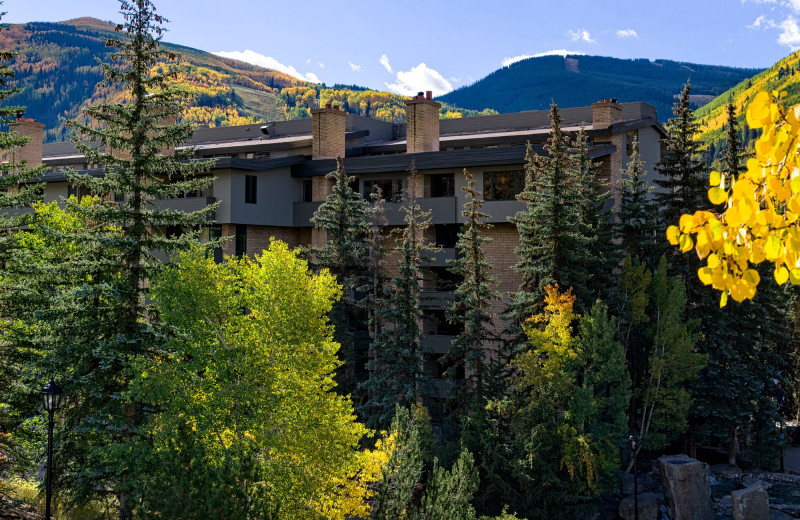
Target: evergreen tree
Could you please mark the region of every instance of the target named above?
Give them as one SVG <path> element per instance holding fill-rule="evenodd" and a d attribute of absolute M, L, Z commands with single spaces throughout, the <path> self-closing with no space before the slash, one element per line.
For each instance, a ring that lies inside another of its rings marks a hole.
<path fill-rule="evenodd" d="M 335 338 L 341 344 L 340 355 L 344 363 L 340 368 L 339 391 L 345 394 L 352 394 L 355 388 L 356 334 L 366 330 L 367 321 L 360 300 L 369 282 L 369 239 L 370 225 L 367 220 L 370 214 L 369 203 L 351 187 L 354 177 L 347 175 L 341 157 L 337 157 L 337 169 L 326 176 L 333 184 L 331 193 L 314 214 L 313 221 L 316 228 L 324 231 L 327 239 L 325 245 L 313 249 L 317 265 L 329 269 L 337 278 L 338 283 L 343 286 L 343 295 L 331 311 L 331 321 L 335 328 Z"/>
<path fill-rule="evenodd" d="M 721 166 L 722 170 L 734 178 L 740 174 L 747 170 L 744 159 L 746 158 L 739 133 L 739 124 L 736 117 L 736 110 L 732 98 L 728 98 L 727 113 L 726 148 L 722 155 Z"/>
<path fill-rule="evenodd" d="M 520 246 L 514 251 L 521 261 L 513 267 L 523 278 L 518 292 L 512 294 L 507 315 L 517 331 L 521 323 L 538 312 L 544 300 L 544 287 L 555 283 L 567 288 L 573 288 L 582 308 L 589 306 L 589 290 L 586 284 L 589 277 L 586 267 L 590 264 L 593 241 L 590 229 L 583 220 L 584 209 L 581 203 L 578 168 L 568 137 L 561 131 L 561 121 L 557 107 L 554 103 L 551 107 L 551 131 L 545 149 L 546 155 L 537 157 L 529 146 L 526 158 L 526 186 L 517 198 L 526 204 L 526 209 L 510 219 L 517 227 L 520 237 Z"/>
<path fill-rule="evenodd" d="M 618 257 L 623 258 L 627 256 L 635 257 L 645 262 L 650 269 L 656 269 L 659 253 L 663 248 L 662 229 L 658 222 L 658 205 L 652 195 L 654 188 L 650 186 L 645 178 L 644 162 L 640 160 L 638 137 L 633 141 L 633 153 L 621 180 L 621 202 L 614 227 L 614 239 L 619 249 Z"/>
<path fill-rule="evenodd" d="M 193 150 L 171 151 L 188 140 L 192 131 L 188 124 L 174 124 L 181 111 L 181 95 L 153 65 L 177 57 L 159 48 L 164 21 L 149 0 L 120 1 L 124 23 L 116 28 L 125 35 L 122 40 L 110 39 L 106 44 L 114 48 L 113 64 L 104 64 L 105 84 L 120 89 L 127 94 L 120 104 L 99 104 L 85 110 L 91 123 L 70 122 L 81 134 L 74 142 L 88 162 L 104 165 L 102 178 L 80 173 L 69 173 L 70 182 L 96 196 L 92 203 L 81 203 L 74 198 L 67 201 L 67 211 L 88 226 L 68 236 L 53 228 L 43 232 L 75 244 L 75 251 L 57 266 L 42 265 L 35 283 L 49 299 L 49 307 L 27 317 L 40 328 L 40 339 L 50 351 L 41 369 L 60 374 L 69 399 L 62 412 L 64 434 L 56 445 L 61 488 L 69 489 L 73 500 L 80 502 L 111 494 L 117 498 L 120 519 L 131 518 L 137 482 L 133 461 L 139 447 L 146 450 L 147 433 L 140 428 L 153 410 L 130 398 L 128 391 L 135 361 L 161 355 L 163 340 L 147 299 L 148 282 L 164 267 L 160 258 L 168 258 L 199 243 L 193 229 L 206 224 L 214 206 L 190 214 L 159 209 L 155 200 L 173 198 L 187 191 L 202 189 L 213 180 L 209 177 L 197 178 L 197 174 L 210 168 L 208 163 L 191 161 Z M 80 138 L 100 146 L 90 146 Z"/>
<path fill-rule="evenodd" d="M 656 167 L 662 178 L 654 181 L 663 190 L 657 191 L 657 199 L 662 210 L 661 217 L 662 229 L 678 221 L 683 213 L 693 213 L 705 206 L 706 192 L 706 164 L 699 158 L 701 143 L 695 139 L 699 127 L 690 108 L 690 98 L 691 86 L 687 82 L 673 110 L 674 117 L 666 125 L 668 135 L 666 141 L 665 151 Z"/>
<path fill-rule="evenodd" d="M 369 363 L 370 377 L 361 387 L 368 395 L 368 402 L 361 408 L 370 426 L 386 427 L 397 404 L 404 407 L 421 402 L 429 386 L 429 378 L 423 370 L 422 338 L 420 297 L 423 255 L 436 249 L 425 240 L 424 232 L 430 225 L 430 211 L 421 211 L 416 192 L 416 170 L 413 162 L 403 205 L 405 227 L 399 229 L 400 243 L 392 252 L 397 257 L 397 273 L 382 291 L 383 302 L 379 303 L 380 313 L 378 317 L 381 327 L 373 341 L 371 348 L 374 356 Z"/>
<path fill-rule="evenodd" d="M 484 221 L 489 216 L 480 211 L 484 202 L 479 191 L 475 187 L 475 178 L 465 168 L 464 173 L 467 184 L 463 189 L 467 196 L 462 215 L 467 220 L 458 235 L 456 247 L 459 253 L 451 269 L 456 274 L 461 276 L 463 280 L 454 290 L 454 303 L 448 311 L 448 320 L 462 326 L 462 331 L 453 340 L 445 360 L 456 367 L 460 365 L 465 367 L 467 380 L 456 396 L 456 400 L 462 405 L 468 403 L 472 395 L 482 396 L 487 367 L 486 352 L 492 342 L 497 340 L 493 327 L 492 303 L 499 299 L 499 294 L 491 288 L 497 281 L 491 274 L 491 267 L 486 258 L 485 246 L 491 243 L 491 239 L 481 235 L 481 230 L 488 229 L 492 226 Z M 502 352 L 497 352 L 493 357 L 500 358 L 490 360 L 491 365 L 503 359 Z"/>
<path fill-rule="evenodd" d="M 0 51 L 0 127 L 7 129 L 0 131 L 0 155 L 4 158 L 0 165 L 0 264 L 7 272 L 11 267 L 10 258 L 18 247 L 16 231 L 30 222 L 29 214 L 13 210 L 30 205 L 41 198 L 41 187 L 33 183 L 44 171 L 46 167 L 31 167 L 25 163 L 14 160 L 15 153 L 29 142 L 30 138 L 21 136 L 13 130 L 7 130 L 23 113 L 24 107 L 7 104 L 9 98 L 21 90 L 9 86 L 15 75 L 8 65 L 15 55 L 6 51 Z M 13 463 L 23 458 L 12 443 L 12 432 L 17 431 L 17 425 L 26 417 L 38 412 L 31 407 L 30 393 L 34 389 L 23 386 L 22 372 L 25 365 L 32 361 L 31 352 L 19 348 L 9 337 L 9 326 L 3 328 L 5 338 L 0 344 L 0 474 L 10 469 Z M 14 297 L 15 290 L 7 286 L 0 293 L 0 301 L 4 318 L 13 315 L 8 308 L 18 304 Z M 3 484 L 0 478 L 0 495 L 3 495 Z M 8 27 L 0 24 L 0 32 Z M 5 13 L 0 13 L 1 20 Z"/>
<path fill-rule="evenodd" d="M 438 460 L 434 458 L 433 466 L 426 483 L 425 492 L 418 509 L 412 506 L 408 520 L 475 520 L 475 512 L 470 502 L 478 484 L 477 471 L 473 468 L 474 461 L 469 451 L 463 450 L 449 472 L 440 466 Z"/>

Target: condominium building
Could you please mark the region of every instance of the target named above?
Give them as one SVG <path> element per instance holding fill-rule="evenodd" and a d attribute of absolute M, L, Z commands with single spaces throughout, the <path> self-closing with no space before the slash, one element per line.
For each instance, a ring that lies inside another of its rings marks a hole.
<path fill-rule="evenodd" d="M 214 158 L 213 183 L 206 191 L 186 193 L 178 199 L 151 201 L 157 207 L 193 211 L 220 200 L 209 236 L 232 236 L 223 249 L 226 254 L 251 255 L 267 248 L 270 238 L 280 239 L 290 246 L 308 245 L 323 239 L 310 222 L 315 211 L 331 191 L 331 182 L 324 176 L 336 168 L 336 156 L 342 156 L 347 173 L 356 177 L 354 188 L 367 195 L 379 185 L 386 201 L 386 216 L 391 227 L 403 225 L 400 199 L 408 184 L 412 162 L 418 172 L 416 191 L 423 210 L 431 210 L 432 224 L 428 237 L 442 249 L 429 264 L 431 276 L 426 279 L 423 307 L 430 319 L 424 321 L 428 368 L 435 377 L 442 371 L 436 360 L 448 349 L 454 330 L 444 319 L 444 310 L 451 300 L 452 277 L 447 270 L 448 261 L 455 258 L 456 233 L 464 220 L 461 213 L 464 204 L 465 168 L 472 173 L 486 200 L 484 209 L 494 227 L 486 233 L 493 239 L 486 252 L 501 293 L 517 290 L 521 278 L 511 267 L 518 261 L 513 252 L 519 242 L 516 227 L 507 220 L 524 207 L 515 197 L 523 188 L 527 142 L 540 154 L 551 130 L 548 110 L 456 119 L 439 119 L 440 104 L 427 92 L 408 99 L 406 122 L 391 123 L 344 113 L 337 105 L 313 110 L 311 119 L 218 128 L 199 128 L 185 147 L 193 147 L 196 158 Z M 661 155 L 661 139 L 666 135 L 653 107 L 641 102 L 621 103 L 608 98 L 586 107 L 560 109 L 563 130 L 573 135 L 583 126 L 589 138 L 591 157 L 599 163 L 598 173 L 610 181 L 617 205 L 620 174 L 630 158 L 633 139 L 637 137 L 649 181 L 656 175 L 654 168 Z M 42 143 L 42 124 L 23 118 L 14 125 L 20 133 L 33 137 L 33 141 L 17 153 L 31 165 L 48 164 L 44 197 L 47 203 L 75 193 L 62 170 L 67 167 L 99 176 L 104 173 L 68 143 Z M 501 311 L 504 304 L 498 301 L 496 311 Z"/>

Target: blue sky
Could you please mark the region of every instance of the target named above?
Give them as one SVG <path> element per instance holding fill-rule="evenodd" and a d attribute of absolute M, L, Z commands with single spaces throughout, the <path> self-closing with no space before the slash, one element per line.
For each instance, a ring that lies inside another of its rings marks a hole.
<path fill-rule="evenodd" d="M 161 14 L 170 20 L 165 40 L 238 58 L 315 81 L 361 85 L 406 94 L 432 89 L 436 95 L 466 85 L 519 58 L 556 51 L 628 58 L 670 59 L 698 63 L 765 68 L 800 47 L 800 0 L 614 0 L 605 2 L 577 0 L 473 1 L 382 2 L 377 0 L 330 1 L 316 0 L 293 1 L 253 0 L 200 1 L 154 0 Z M 2 9 L 8 12 L 3 22 L 58 21 L 83 16 L 119 21 L 118 4 L 113 0 L 5 0 Z"/>

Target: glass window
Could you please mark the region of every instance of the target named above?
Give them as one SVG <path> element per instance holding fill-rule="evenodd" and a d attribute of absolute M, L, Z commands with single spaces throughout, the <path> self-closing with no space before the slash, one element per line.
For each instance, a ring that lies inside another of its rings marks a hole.
<path fill-rule="evenodd" d="M 257 192 L 257 177 L 252 175 L 245 175 L 245 203 L 252 204 L 256 204 L 257 200 L 256 196 Z"/>
<path fill-rule="evenodd" d="M 430 197 L 453 197 L 455 194 L 455 189 L 454 174 L 438 174 L 434 175 L 430 175 Z"/>
<path fill-rule="evenodd" d="M 514 200 L 519 193 L 524 189 L 524 171 L 504 171 L 500 172 L 484 172 L 484 196 L 485 200 Z"/>
<path fill-rule="evenodd" d="M 247 249 L 246 245 L 247 239 L 247 225 L 236 225 L 235 240 L 235 254 L 237 258 L 240 258 L 247 254 Z"/>
<path fill-rule="evenodd" d="M 402 179 L 396 179 L 367 180 L 363 181 L 363 193 L 366 199 L 379 188 L 380 189 L 383 200 L 391 202 L 400 202 L 402 198 Z"/>

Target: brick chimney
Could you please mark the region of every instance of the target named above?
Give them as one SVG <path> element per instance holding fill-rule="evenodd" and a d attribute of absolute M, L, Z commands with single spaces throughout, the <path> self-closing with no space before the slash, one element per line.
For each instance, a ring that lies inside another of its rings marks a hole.
<path fill-rule="evenodd" d="M 406 114 L 407 153 L 413 153 L 439 151 L 439 112 L 441 104 L 432 100 L 432 92 L 427 90 L 426 94 L 419 92 L 417 96 L 405 102 L 407 107 Z"/>
<path fill-rule="evenodd" d="M 334 159 L 338 156 L 345 157 L 345 144 L 346 122 L 347 114 L 336 105 L 332 107 L 331 104 L 326 104 L 325 108 L 311 110 L 312 118 L 312 159 Z"/>
<path fill-rule="evenodd" d="M 32 138 L 25 146 L 12 150 L 10 160 L 14 163 L 26 161 L 28 167 L 36 167 L 42 165 L 44 129 L 44 124 L 38 122 L 33 119 L 21 117 L 9 125 L 11 130 L 15 131 L 21 136 Z"/>
<path fill-rule="evenodd" d="M 612 99 L 605 99 L 592 104 L 592 125 L 594 129 L 603 129 L 607 128 L 613 123 L 622 119 L 622 108 L 617 102 L 617 98 Z"/>

